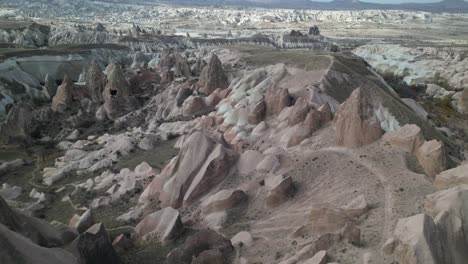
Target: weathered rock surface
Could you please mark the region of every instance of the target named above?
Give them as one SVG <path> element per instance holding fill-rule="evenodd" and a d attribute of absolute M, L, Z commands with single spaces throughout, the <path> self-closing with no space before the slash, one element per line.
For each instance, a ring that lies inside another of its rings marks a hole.
<path fill-rule="evenodd" d="M 93 214 L 91 210 L 88 210 L 82 215 L 78 217 L 73 217 L 70 222 L 70 227 L 75 228 L 77 232 L 81 234 L 91 227 L 95 224 Z"/>
<path fill-rule="evenodd" d="M 64 243 L 61 233 L 49 224 L 39 219 L 25 216 L 16 212 L 10 208 L 4 199 L 0 196 L 0 223 L 12 231 L 27 238 L 34 243 L 40 246 L 51 247 L 62 246 Z"/>
<path fill-rule="evenodd" d="M 103 224 L 99 223 L 94 225 L 87 230 L 72 242 L 67 248 L 70 252 L 80 259 L 80 263 L 93 264 L 116 264 L 120 263 L 120 259 L 112 245 L 106 230 Z"/>
<path fill-rule="evenodd" d="M 201 206 L 201 209 L 204 214 L 208 214 L 214 212 L 227 210 L 232 208 L 247 200 L 248 196 L 241 190 L 223 190 L 213 195 L 203 202 Z"/>
<path fill-rule="evenodd" d="M 294 195 L 295 189 L 293 182 L 291 177 L 286 177 L 283 175 L 275 175 L 277 176 L 272 176 L 266 180 L 265 179 L 265 184 L 269 191 L 266 198 L 266 205 L 269 207 L 275 207 L 280 205 L 286 201 Z"/>
<path fill-rule="evenodd" d="M 52 105 L 51 107 L 54 112 L 64 112 L 70 105 L 72 101 L 72 96 L 74 85 L 72 80 L 66 75 L 65 76 L 62 83 L 57 89 L 57 91 L 55 95 L 52 100 Z"/>
<path fill-rule="evenodd" d="M 192 74 L 190 66 L 186 58 L 181 55 L 180 53 L 176 53 L 175 56 L 175 61 L 176 61 L 175 65 L 174 74 L 176 78 L 184 77 L 187 78 L 191 77 Z"/>
<path fill-rule="evenodd" d="M 376 117 L 374 109 L 360 88 L 357 88 L 351 95 L 342 105 L 336 116 L 336 141 L 338 145 L 340 145 L 352 148 L 364 146 L 374 142 L 382 136 L 383 132 Z"/>
<path fill-rule="evenodd" d="M 166 263 L 171 264 L 191 264 L 194 257 L 198 256 L 205 251 L 212 250 L 219 250 L 219 251 L 225 259 L 229 257 L 229 254 L 234 250 L 230 241 L 220 234 L 212 230 L 206 229 L 207 230 L 202 230 L 187 238 L 184 245 L 171 251 L 168 255 L 166 259 Z"/>
<path fill-rule="evenodd" d="M 164 243 L 172 239 L 175 239 L 183 230 L 183 225 L 178 211 L 170 207 L 167 207 L 163 209 L 147 216 L 136 226 L 135 230 L 139 237 L 143 240 L 156 240 Z"/>
<path fill-rule="evenodd" d="M 48 92 L 50 97 L 53 98 L 55 95 L 57 91 L 57 85 L 55 80 L 48 74 L 47 73 L 44 82 L 44 84 Z"/>
<path fill-rule="evenodd" d="M 216 88 L 224 89 L 228 88 L 229 84 L 228 80 L 224 72 L 222 64 L 218 57 L 214 54 L 213 54 L 207 66 L 203 70 L 200 75 L 200 79 L 197 85 L 200 91 L 209 96 Z"/>
<path fill-rule="evenodd" d="M 430 141 L 426 141 L 417 151 L 416 155 L 420 164 L 424 169 L 427 175 L 433 178 L 438 174 L 444 170 L 445 170 L 447 165 L 446 154 L 444 145 L 441 142 L 434 140 Z"/>
<path fill-rule="evenodd" d="M 30 142 L 31 138 L 31 133 L 33 129 L 33 115 L 32 111 L 30 107 L 26 105 L 16 105 L 11 108 L 6 117 L 0 124 L 0 140 L 7 143 L 18 142 Z"/>
<path fill-rule="evenodd" d="M 115 119 L 122 116 L 126 114 L 135 108 L 135 103 L 131 100 L 130 93 L 130 89 L 129 85 L 122 72 L 121 67 L 117 65 L 112 68 L 112 70 L 107 78 L 107 83 L 104 89 L 103 93 L 104 105 L 104 109 L 106 110 L 107 114 L 110 119 Z"/>
<path fill-rule="evenodd" d="M 235 156 L 231 151 L 208 136 L 204 132 L 197 131 L 185 139 L 179 153 L 167 167 L 153 181 L 145 190 L 140 197 L 140 203 L 156 197 L 157 195 L 164 206 L 171 206 L 175 208 L 181 207 L 183 203 L 190 204 L 197 198 L 204 194 L 208 190 L 222 181 L 229 171 L 230 166 L 235 160 Z"/>
<path fill-rule="evenodd" d="M 102 103 L 103 101 L 103 94 L 104 88 L 106 85 L 106 77 L 97 63 L 93 60 L 90 65 L 88 71 L 87 70 L 85 81 L 87 86 L 89 90 L 89 94 L 91 95 L 91 99 L 96 103 Z"/>
<path fill-rule="evenodd" d="M 274 90 L 273 89 L 268 91 L 266 95 L 265 94 L 266 110 L 268 115 L 278 115 L 285 107 L 289 107 L 291 105 L 291 101 L 289 95 L 288 89 Z"/>
<path fill-rule="evenodd" d="M 448 170 L 442 172 L 436 176 L 434 181 L 433 183 L 436 188 L 440 190 L 443 189 L 447 189 L 462 184 L 468 184 L 468 163 L 465 163 L 455 168 Z"/>
<path fill-rule="evenodd" d="M 445 263 L 442 253 L 442 245 L 437 227 L 433 220 L 430 216 L 424 214 L 420 214 L 411 217 L 399 220 L 394 232 L 395 240 L 391 246 L 387 245 L 387 247 L 393 247 L 393 255 L 396 261 L 400 263 L 417 264 L 424 264 L 422 263 L 432 264 Z"/>
<path fill-rule="evenodd" d="M 26 237 L 23 236 L 11 230 L 6 226 L 0 222 L 0 239 L 2 246 L 0 249 L 0 262 L 5 264 L 10 263 L 39 264 L 77 264 L 79 263 L 73 255 L 63 249 L 57 248 L 48 248 L 42 247 L 34 243 Z"/>
<path fill-rule="evenodd" d="M 288 118 L 288 124 L 289 126 L 293 126 L 304 121 L 309 112 L 309 106 L 306 100 L 307 99 L 305 99 L 301 97 L 296 102 L 292 108 L 292 110 Z"/>
<path fill-rule="evenodd" d="M 415 153 L 425 142 L 424 137 L 421 130 L 418 126 L 414 125 L 406 125 L 399 129 L 399 130 L 388 132 L 383 136 L 382 140 L 390 143 L 391 144 L 401 148 L 411 153 Z"/>

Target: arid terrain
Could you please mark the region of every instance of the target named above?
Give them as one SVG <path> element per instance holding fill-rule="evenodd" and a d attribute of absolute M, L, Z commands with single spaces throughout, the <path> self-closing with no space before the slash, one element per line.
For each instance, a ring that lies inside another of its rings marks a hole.
<path fill-rule="evenodd" d="M 326 4 L 292 1 L 293 10 L 271 0 L 241 8 L 231 3 L 177 1 L 178 5 L 164 1 L 21 1 L 0 2 L 0 263 L 10 264 L 225 264 L 357 264 L 468 264 L 468 164 L 466 160 L 468 142 L 468 14 L 452 12 L 459 1 L 447 1 L 422 8 L 416 4 L 400 5 L 401 10 L 355 1 L 336 1 Z"/>

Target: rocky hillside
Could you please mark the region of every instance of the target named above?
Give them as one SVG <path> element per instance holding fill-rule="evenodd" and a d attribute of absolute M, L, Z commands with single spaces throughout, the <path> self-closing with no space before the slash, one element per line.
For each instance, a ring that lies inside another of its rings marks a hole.
<path fill-rule="evenodd" d="M 0 150 L 0 176 L 4 184 L 0 190 L 0 236 L 7 246 L 0 249 L 1 263 L 14 263 L 13 259 L 28 263 L 170 263 L 409 263 L 463 264 L 467 262 L 465 228 L 468 224 L 464 197 L 467 193 L 466 164 L 456 135 L 447 135 L 402 101 L 397 93 L 360 59 L 352 55 L 303 50 L 277 50 L 269 47 L 239 45 L 225 48 L 166 49 L 151 55 L 140 52 L 132 54 L 132 60 L 106 61 L 97 56 L 86 63 L 79 82 L 66 74 L 58 87 L 53 86 L 53 70 L 46 79 L 46 89 L 56 90 L 50 103 L 37 107 L 11 103 L 6 107 L 7 117 L 0 125 L 1 139 L 8 144 Z M 17 147 L 25 143 L 25 150 Z"/>

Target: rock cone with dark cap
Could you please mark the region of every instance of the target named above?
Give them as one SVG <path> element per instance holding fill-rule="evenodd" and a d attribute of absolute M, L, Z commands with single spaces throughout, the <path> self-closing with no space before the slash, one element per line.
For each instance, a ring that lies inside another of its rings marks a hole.
<path fill-rule="evenodd" d="M 97 103 L 101 103 L 103 101 L 103 97 L 102 95 L 106 82 L 106 77 L 97 63 L 93 60 L 91 63 L 86 75 L 85 81 L 89 91 L 92 100 Z"/>
<path fill-rule="evenodd" d="M 374 110 L 372 106 L 359 88 L 358 87 L 342 105 L 337 114 L 336 121 L 336 141 L 338 145 L 349 147 L 360 147 L 372 143 L 381 138 L 383 132 L 377 119 Z"/>
<path fill-rule="evenodd" d="M 198 84 L 200 91 L 208 95 L 218 88 L 222 89 L 226 89 L 229 85 L 228 80 L 224 72 L 222 64 L 218 57 L 214 54 L 213 54 L 208 65 L 202 70 Z"/>
<path fill-rule="evenodd" d="M 58 88 L 56 93 L 52 101 L 52 110 L 55 112 L 64 112 L 70 105 L 72 101 L 72 97 L 73 87 L 74 85 L 72 80 L 66 75 L 65 75 L 62 83 Z"/>

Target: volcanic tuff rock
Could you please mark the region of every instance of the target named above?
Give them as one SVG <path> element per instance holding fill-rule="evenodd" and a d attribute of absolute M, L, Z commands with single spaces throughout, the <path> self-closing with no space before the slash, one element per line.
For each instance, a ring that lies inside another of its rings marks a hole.
<path fill-rule="evenodd" d="M 55 80 L 48 74 L 46 74 L 45 81 L 44 80 L 45 87 L 46 87 L 50 97 L 54 97 L 57 91 L 57 85 Z"/>
<path fill-rule="evenodd" d="M 229 166 L 234 160 L 235 155 L 227 148 L 213 139 L 203 132 L 197 131 L 185 139 L 181 139 L 184 143 L 175 159 L 170 163 L 166 167 L 152 182 L 145 190 L 140 197 L 140 201 L 144 202 L 159 194 L 159 199 L 164 206 L 171 206 L 178 209 L 183 204 L 190 204 L 197 198 L 201 196 L 224 179 L 229 172 Z"/>
<path fill-rule="evenodd" d="M 91 95 L 91 99 L 96 103 L 102 103 L 103 101 L 103 91 L 106 84 L 106 77 L 102 71 L 100 67 L 95 60 L 93 60 L 90 65 L 88 71 L 87 70 L 85 81 L 87 86 L 89 90 L 89 94 Z"/>
<path fill-rule="evenodd" d="M 135 228 L 135 230 L 141 240 L 157 240 L 164 243 L 168 241 L 176 238 L 183 230 L 183 225 L 178 211 L 170 207 L 167 207 L 159 211 L 153 213 L 145 217 Z"/>
<path fill-rule="evenodd" d="M 424 169 L 427 175 L 433 178 L 442 171 L 446 169 L 447 163 L 446 151 L 444 146 L 441 142 L 434 140 L 430 140 L 432 141 L 427 141 L 417 150 L 416 155 L 420 163 Z"/>
<path fill-rule="evenodd" d="M 197 85 L 200 91 L 209 96 L 216 88 L 225 89 L 229 86 L 228 80 L 224 72 L 222 63 L 216 55 L 217 54 L 213 54 L 208 64 L 202 71 L 200 75 L 200 79 Z"/>
<path fill-rule="evenodd" d="M 54 112 L 58 112 L 62 113 L 69 107 L 71 103 L 73 98 L 72 97 L 74 86 L 74 84 L 72 80 L 66 75 L 65 75 L 62 83 L 58 88 L 56 93 L 52 100 L 52 105 L 51 107 Z"/>
<path fill-rule="evenodd" d="M 49 247 L 54 247 L 61 246 L 65 243 L 62 238 L 62 234 L 48 223 L 36 218 L 28 217 L 18 213 L 8 206 L 5 200 L 0 196 L 0 223 L 12 231 L 18 234 L 27 238 L 32 242 L 40 246 Z"/>
<path fill-rule="evenodd" d="M 9 229 L 3 224 L 0 223 L 0 241 L 2 241 L 2 247 L 0 247 L 0 263 L 13 263 L 36 264 L 77 264 L 79 263 L 73 255 L 66 251 L 59 248 L 47 248 L 37 245 L 27 238 Z M 9 250 L 12 248 L 16 250 Z"/>
<path fill-rule="evenodd" d="M 457 185 L 464 184 L 468 184 L 468 163 L 465 163 L 455 168 L 448 170 L 442 172 L 436 176 L 433 185 L 438 189 L 445 189 L 453 187 Z"/>
<path fill-rule="evenodd" d="M 115 119 L 122 116 L 126 114 L 135 108 L 135 103 L 130 96 L 130 87 L 119 65 L 115 65 L 112 69 L 107 78 L 107 83 L 103 91 L 104 107 L 110 119 Z"/>
<path fill-rule="evenodd" d="M 374 108 L 370 103 L 368 98 L 363 94 L 362 90 L 358 88 L 351 95 L 342 105 L 336 115 L 336 136 L 337 144 L 349 147 L 360 147 L 372 143 L 377 140 L 384 134 L 376 117 Z"/>
<path fill-rule="evenodd" d="M 20 142 L 29 142 L 31 138 L 31 133 L 33 129 L 33 113 L 28 105 L 16 105 L 11 108 L 6 117 L 0 125 L 0 141 L 11 142 L 17 141 Z"/>
<path fill-rule="evenodd" d="M 224 259 L 228 258 L 233 249 L 232 245 L 230 241 L 220 234 L 210 229 L 205 229 L 207 230 L 202 230 L 187 238 L 183 245 L 171 251 L 167 256 L 166 263 L 171 264 L 191 264 L 193 257 L 199 256 L 202 253 L 209 250 L 219 250 Z"/>
<path fill-rule="evenodd" d="M 79 258 L 81 263 L 92 264 L 120 264 L 120 259 L 112 245 L 107 232 L 103 224 L 99 223 L 94 225 L 87 230 L 82 234 L 75 239 L 71 244 L 67 246 L 67 250 Z"/>
<path fill-rule="evenodd" d="M 174 74 L 176 78 L 183 77 L 184 77 L 188 78 L 192 76 L 192 74 L 190 66 L 186 58 L 181 55 L 181 53 L 177 52 L 175 55 L 175 62 L 176 60 Z"/>

